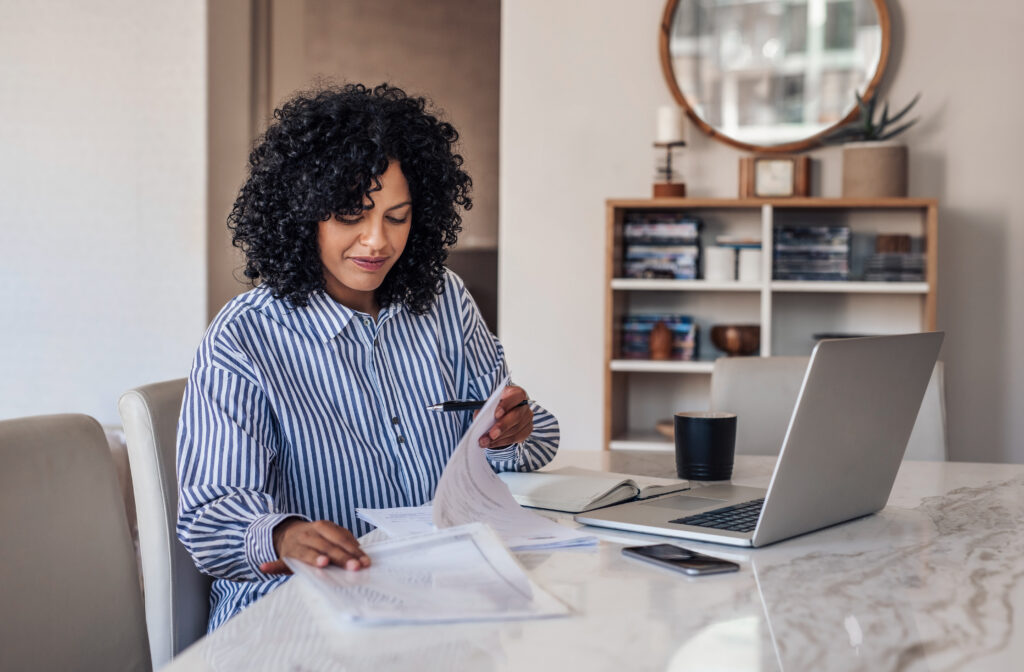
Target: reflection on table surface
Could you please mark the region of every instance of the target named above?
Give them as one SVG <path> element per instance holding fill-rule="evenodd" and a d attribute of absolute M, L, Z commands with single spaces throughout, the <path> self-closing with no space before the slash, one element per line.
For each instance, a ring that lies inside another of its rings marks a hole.
<path fill-rule="evenodd" d="M 176 659 L 168 670 L 587 670 L 879 670 L 1014 669 L 1024 651 L 1024 630 L 1013 627 L 1024 605 L 1024 465 L 989 465 L 954 463 L 904 463 L 888 507 L 880 513 L 761 549 L 740 549 L 690 542 L 673 542 L 741 563 L 740 573 L 690 578 L 621 557 L 621 545 L 664 541 L 655 536 L 593 529 L 606 541 L 596 548 L 518 555 L 532 577 L 573 609 L 568 618 L 518 622 L 352 629 L 338 622 L 321 598 L 298 581 L 290 581 Z M 592 453 L 559 455 L 558 464 L 654 475 L 672 475 L 671 454 L 638 452 L 619 455 Z M 774 458 L 739 457 L 733 482 L 766 486 Z"/>

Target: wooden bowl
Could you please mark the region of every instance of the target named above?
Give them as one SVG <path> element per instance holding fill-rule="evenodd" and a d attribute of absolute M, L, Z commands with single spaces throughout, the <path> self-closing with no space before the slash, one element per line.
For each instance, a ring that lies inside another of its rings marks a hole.
<path fill-rule="evenodd" d="M 674 420 L 670 418 L 670 419 L 656 421 L 656 431 L 663 436 L 670 439 L 674 439 Z"/>
<path fill-rule="evenodd" d="M 760 345 L 760 325 L 714 325 L 711 329 L 711 341 L 719 349 L 731 356 L 749 356 L 758 352 Z"/>

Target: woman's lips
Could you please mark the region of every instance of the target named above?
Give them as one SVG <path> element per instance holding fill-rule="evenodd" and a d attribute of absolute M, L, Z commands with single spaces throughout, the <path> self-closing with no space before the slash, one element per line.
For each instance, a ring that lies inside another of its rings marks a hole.
<path fill-rule="evenodd" d="M 351 261 L 360 268 L 367 271 L 376 271 L 381 269 L 387 260 L 387 257 L 380 257 L 376 258 L 372 257 L 350 257 Z"/>

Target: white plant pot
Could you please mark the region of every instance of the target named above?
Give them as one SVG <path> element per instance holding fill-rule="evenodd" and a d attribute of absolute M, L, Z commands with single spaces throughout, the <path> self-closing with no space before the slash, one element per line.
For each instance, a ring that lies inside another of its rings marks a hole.
<path fill-rule="evenodd" d="M 882 142 L 864 142 L 848 143 L 843 146 L 843 165 L 842 196 L 849 198 L 873 198 L 906 197 L 908 190 L 908 149 L 903 143 L 891 141 Z"/>

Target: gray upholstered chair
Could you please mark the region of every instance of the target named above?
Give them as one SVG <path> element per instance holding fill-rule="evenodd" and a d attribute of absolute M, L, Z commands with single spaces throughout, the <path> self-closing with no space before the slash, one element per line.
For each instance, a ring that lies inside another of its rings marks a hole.
<path fill-rule="evenodd" d="M 105 435 L 97 421 L 85 415 L 52 415 L 0 421 L 0 563 L 5 577 L 0 581 L 0 604 L 4 605 L 0 634 L 0 670 L 151 670 L 144 612 L 133 545 L 130 538 L 125 509 Z"/>
<path fill-rule="evenodd" d="M 810 357 L 780 357 L 723 357 L 715 361 L 711 383 L 710 410 L 735 412 L 738 416 L 736 444 L 736 454 L 770 455 L 779 453 Z M 943 365 L 940 361 L 935 367 L 903 459 L 943 461 L 947 458 Z"/>
<path fill-rule="evenodd" d="M 126 392 L 118 403 L 124 428 L 135 498 L 144 587 L 146 617 L 154 667 L 159 668 L 205 633 L 209 614 L 210 578 L 197 570 L 191 557 L 176 536 L 177 489 L 176 466 L 176 431 L 186 380 L 181 379 L 147 385 Z"/>

